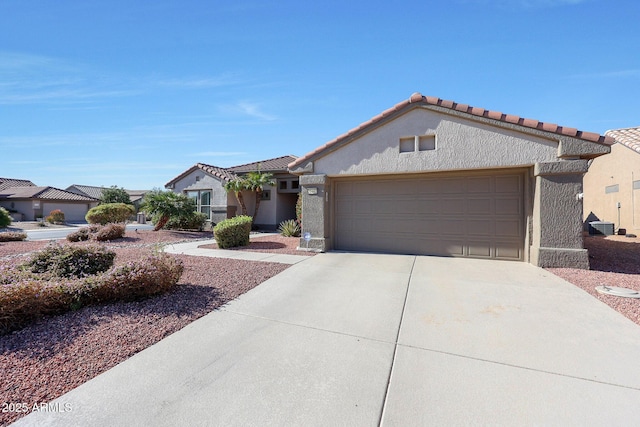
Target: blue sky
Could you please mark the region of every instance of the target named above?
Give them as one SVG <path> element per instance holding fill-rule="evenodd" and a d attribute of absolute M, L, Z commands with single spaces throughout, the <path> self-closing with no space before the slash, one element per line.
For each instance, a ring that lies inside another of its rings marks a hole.
<path fill-rule="evenodd" d="M 301 156 L 407 98 L 414 92 L 594 132 L 640 125 L 640 2 L 633 0 L 523 0 L 297 1 L 94 0 L 66 1 L 0 0 L 0 177 L 30 179 L 37 184 L 65 188 L 72 184 L 119 186 L 131 189 L 163 187 L 166 182 L 198 162 L 225 167 L 290 154 Z"/>

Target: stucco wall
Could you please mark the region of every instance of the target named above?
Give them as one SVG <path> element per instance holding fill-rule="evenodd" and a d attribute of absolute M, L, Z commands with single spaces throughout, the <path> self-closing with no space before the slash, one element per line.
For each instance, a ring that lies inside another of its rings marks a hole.
<path fill-rule="evenodd" d="M 525 136 L 518 132 L 500 128 L 425 109 L 414 109 L 381 127 L 377 128 L 358 139 L 319 159 L 314 162 L 314 172 L 328 175 L 419 172 L 434 170 L 456 170 L 507 167 L 531 166 L 537 162 L 545 162 L 557 160 L 559 142 L 533 136 Z M 404 136 L 436 134 L 436 150 L 400 153 L 399 140 Z"/>
<path fill-rule="evenodd" d="M 601 221 L 613 222 L 616 228 L 624 228 L 637 234 L 640 230 L 640 188 L 633 189 L 633 181 L 640 182 L 640 153 L 630 149 L 622 144 L 617 143 L 612 146 L 610 154 L 594 159 L 584 177 L 584 220 L 593 220 L 594 216 Z M 618 184 L 618 191 L 607 193 L 604 188 Z M 618 222 L 618 211 L 621 215 Z M 616 208 L 619 201 L 620 209 Z"/>
<path fill-rule="evenodd" d="M 6 200 L 1 202 L 0 201 L 0 205 L 8 210 L 12 209 L 17 211 L 23 214 L 24 216 L 23 220 L 28 221 L 35 221 L 35 212 L 33 208 L 33 204 L 31 200 L 25 201 L 12 201 Z"/>

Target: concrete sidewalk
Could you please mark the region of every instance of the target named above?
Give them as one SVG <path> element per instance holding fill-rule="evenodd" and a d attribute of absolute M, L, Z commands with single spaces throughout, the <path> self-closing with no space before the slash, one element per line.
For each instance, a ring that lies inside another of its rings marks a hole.
<path fill-rule="evenodd" d="M 51 411 L 34 413 L 16 422 L 17 426 L 146 426 L 289 425 L 293 426 L 544 425 L 631 425 L 640 417 L 640 369 L 636 366 L 640 348 L 640 327 L 574 286 L 541 269 L 523 263 L 412 256 L 345 253 L 326 253 L 305 259 L 232 302 L 202 318 L 51 403 Z"/>
<path fill-rule="evenodd" d="M 199 248 L 200 246 L 217 243 L 213 239 L 211 240 L 202 240 L 190 242 L 174 244 L 168 244 L 164 247 L 164 251 L 168 253 L 207 257 L 237 259 L 251 261 L 256 261 L 271 262 L 287 264 L 295 264 L 309 258 L 307 255 L 295 255 L 271 253 L 254 252 L 242 250 L 208 249 Z M 262 237 L 267 234 L 262 234 L 256 237 Z"/>

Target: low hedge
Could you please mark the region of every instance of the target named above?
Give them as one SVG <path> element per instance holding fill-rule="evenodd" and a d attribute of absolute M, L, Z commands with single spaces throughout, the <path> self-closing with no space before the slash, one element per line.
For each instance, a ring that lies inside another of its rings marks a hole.
<path fill-rule="evenodd" d="M 27 236 L 27 234 L 23 232 L 0 232 L 0 242 L 21 241 L 22 241 L 26 240 Z"/>
<path fill-rule="evenodd" d="M 218 223 L 213 229 L 214 237 L 219 248 L 223 249 L 225 248 L 241 246 L 246 246 L 249 244 L 252 221 L 252 217 L 248 216 L 237 216 L 230 219 L 226 219 Z"/>
<path fill-rule="evenodd" d="M 110 224 L 103 225 L 93 224 L 86 227 L 83 227 L 74 232 L 67 235 L 66 239 L 71 242 L 75 242 L 91 240 L 101 241 L 101 242 L 113 240 L 124 237 L 127 228 L 122 224 L 118 224 L 108 223 Z"/>
<path fill-rule="evenodd" d="M 80 278 L 65 278 L 55 276 L 49 273 L 37 274 L 25 269 L 0 267 L 0 336 L 24 327 L 45 316 L 60 314 L 86 306 L 121 301 L 134 301 L 168 291 L 179 281 L 183 271 L 183 266 L 180 260 L 168 254 L 160 253 L 150 255 L 144 259 L 121 266 L 112 268 L 101 274 Z"/>
<path fill-rule="evenodd" d="M 110 223 L 124 223 L 130 216 L 135 214 L 135 206 L 123 203 L 108 203 L 96 206 L 88 211 L 85 217 L 86 221 L 91 224 L 99 224 L 104 225 Z"/>

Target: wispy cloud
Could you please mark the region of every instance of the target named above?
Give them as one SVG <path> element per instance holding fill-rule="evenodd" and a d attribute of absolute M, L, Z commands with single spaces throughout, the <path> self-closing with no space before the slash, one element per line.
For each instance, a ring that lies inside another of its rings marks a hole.
<path fill-rule="evenodd" d="M 245 83 L 242 79 L 235 75 L 231 74 L 223 74 L 223 75 L 211 77 L 196 77 L 173 79 L 157 80 L 155 84 L 162 86 L 181 88 L 189 88 L 198 89 L 231 86 Z"/>
<path fill-rule="evenodd" d="M 264 112 L 259 104 L 245 101 L 241 101 L 234 104 L 227 104 L 219 106 L 219 110 L 224 113 L 234 115 L 239 115 L 246 116 L 264 121 L 272 121 L 277 120 L 277 116 Z"/>
<path fill-rule="evenodd" d="M 570 78 L 593 79 L 608 79 L 627 78 L 631 78 L 640 77 L 640 69 L 627 69 L 625 70 L 615 70 L 596 72 L 592 73 L 576 74 L 568 76 Z"/>

